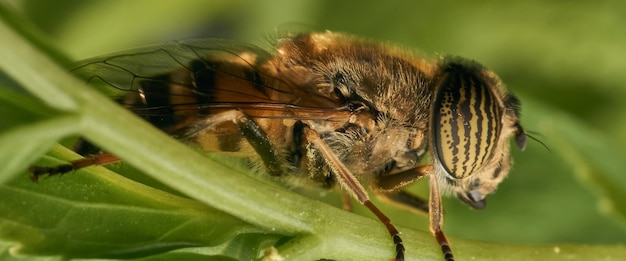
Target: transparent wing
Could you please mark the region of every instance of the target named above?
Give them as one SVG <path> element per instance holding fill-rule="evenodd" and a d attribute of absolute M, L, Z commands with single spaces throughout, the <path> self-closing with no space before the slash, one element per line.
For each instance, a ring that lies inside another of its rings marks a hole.
<path fill-rule="evenodd" d="M 320 92 L 316 86 L 306 85 L 297 86 L 281 78 L 268 62 L 273 57 L 270 52 L 253 45 L 222 39 L 197 39 L 141 48 L 106 56 L 93 58 L 80 63 L 71 71 L 92 86 L 117 100 L 122 104 L 159 127 L 165 129 L 226 110 L 238 109 L 244 111 L 249 117 L 329 120 L 345 120 L 349 115 L 349 109 L 341 103 L 337 97 Z"/>

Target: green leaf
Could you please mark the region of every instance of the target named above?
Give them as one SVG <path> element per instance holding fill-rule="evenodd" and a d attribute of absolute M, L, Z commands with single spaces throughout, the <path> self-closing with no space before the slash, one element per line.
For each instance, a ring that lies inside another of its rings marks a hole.
<path fill-rule="evenodd" d="M 61 256 L 65 258 L 80 257 L 109 257 L 126 258 L 150 255 L 178 248 L 202 246 L 216 246 L 228 241 L 241 234 L 258 234 L 254 237 L 276 240 L 276 236 L 229 215 L 192 200 L 175 196 L 126 179 L 100 167 L 81 170 L 66 176 L 46 179 L 37 184 L 30 181 L 27 173 L 0 187 L 0 208 L 0 238 L 19 243 L 16 254 Z M 65 158 L 78 158 L 61 147 L 56 147 L 53 155 Z M 60 164 L 58 160 L 48 159 L 37 164 Z M 261 232 L 266 235 L 258 236 Z"/>
<path fill-rule="evenodd" d="M 71 123 L 76 121 L 75 117 L 38 104 L 42 102 L 7 88 L 0 87 L 0 115 L 3 115 L 3 119 L 0 123 L 0 148 L 12 148 L 0 150 L 0 164 L 3 168 L 4 174 L 0 176 L 0 184 L 11 178 L 12 174 L 27 168 L 30 164 L 61 138 L 75 132 L 71 127 Z"/>

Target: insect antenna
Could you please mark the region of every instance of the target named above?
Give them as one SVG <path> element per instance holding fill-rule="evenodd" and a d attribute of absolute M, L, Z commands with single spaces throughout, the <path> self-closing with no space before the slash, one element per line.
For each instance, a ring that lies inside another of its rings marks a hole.
<path fill-rule="evenodd" d="M 533 140 L 542 145 L 547 151 L 551 153 L 552 152 L 551 150 L 543 141 L 536 137 L 537 136 L 542 136 L 540 133 L 532 131 L 527 131 L 527 137 L 528 137 Z M 534 135 L 536 136 L 533 136 Z"/>

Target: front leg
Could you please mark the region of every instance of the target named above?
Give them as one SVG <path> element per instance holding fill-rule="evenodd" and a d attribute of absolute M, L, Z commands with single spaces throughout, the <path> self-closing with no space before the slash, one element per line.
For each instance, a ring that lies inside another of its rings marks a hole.
<path fill-rule="evenodd" d="M 412 211 L 427 213 L 429 208 L 428 201 L 422 199 L 402 189 L 408 185 L 428 175 L 428 169 L 432 168 L 431 165 L 424 165 L 419 167 L 388 175 L 379 176 L 372 185 L 372 189 L 378 198 L 389 203 L 403 207 L 405 207 Z"/>
<path fill-rule="evenodd" d="M 316 148 L 325 162 L 336 176 L 339 183 L 343 190 L 347 192 L 360 203 L 364 205 L 377 216 L 378 219 L 384 224 L 393 240 L 396 250 L 395 260 L 398 261 L 404 260 L 404 255 L 405 249 L 401 238 L 398 231 L 387 216 L 374 205 L 370 200 L 366 190 L 364 188 L 351 172 L 341 161 L 325 141 L 321 138 L 319 133 L 309 128 L 305 128 L 304 132 L 306 140 Z"/>
<path fill-rule="evenodd" d="M 443 225 L 443 210 L 441 202 L 441 198 L 438 181 L 432 165 L 424 165 L 416 168 L 390 175 L 379 177 L 373 188 L 377 195 L 384 200 L 388 200 L 406 207 L 412 210 L 416 210 L 429 213 L 430 230 L 436 239 L 446 260 L 453 261 L 454 259 L 448 239 L 442 229 Z M 430 194 L 428 202 L 407 192 L 402 190 L 403 187 L 425 176 L 429 176 Z"/>

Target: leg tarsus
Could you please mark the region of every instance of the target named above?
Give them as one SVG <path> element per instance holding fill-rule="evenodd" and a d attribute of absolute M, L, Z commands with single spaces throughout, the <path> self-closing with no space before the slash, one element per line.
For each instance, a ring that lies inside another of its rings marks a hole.
<path fill-rule="evenodd" d="M 403 261 L 404 259 L 405 248 L 399 232 L 396 227 L 392 224 L 390 219 L 379 210 L 371 201 L 367 200 L 363 204 L 375 214 L 380 221 L 384 224 L 394 243 L 396 252 L 395 259 L 397 261 Z"/>

